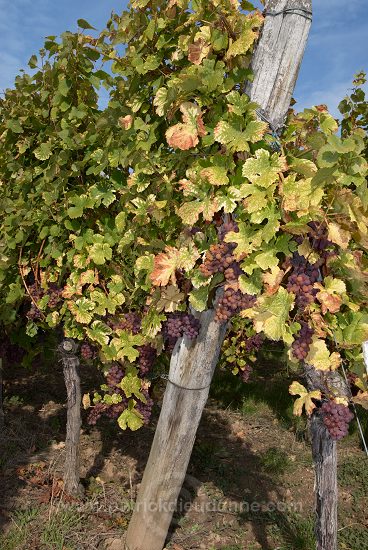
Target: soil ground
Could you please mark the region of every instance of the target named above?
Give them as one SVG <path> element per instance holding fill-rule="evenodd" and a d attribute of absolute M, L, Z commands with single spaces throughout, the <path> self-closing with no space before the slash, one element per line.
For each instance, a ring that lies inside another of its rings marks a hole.
<path fill-rule="evenodd" d="M 259 370 L 251 383 L 235 386 L 231 374 L 218 373 L 200 426 L 177 512 L 174 517 L 166 546 L 169 550 L 313 550 L 313 492 L 314 476 L 305 420 L 292 417 L 292 400 L 287 391 L 290 381 L 267 361 Z M 26 371 L 20 367 L 11 368 L 5 381 L 5 401 L 6 427 L 0 440 L 0 504 L 0 550 L 118 550 L 121 545 L 152 441 L 165 381 L 155 387 L 157 405 L 150 425 L 134 433 L 120 431 L 116 423 L 104 420 L 94 428 L 84 424 L 81 441 L 81 474 L 86 496 L 78 502 L 64 494 L 61 480 L 65 437 L 65 396 L 61 366 L 56 361 L 50 377 L 50 365 Z M 339 446 L 339 550 L 368 550 L 368 459 L 362 451 L 357 431 L 353 431 Z M 85 365 L 82 369 L 83 390 L 87 391 L 93 387 L 95 370 Z"/>

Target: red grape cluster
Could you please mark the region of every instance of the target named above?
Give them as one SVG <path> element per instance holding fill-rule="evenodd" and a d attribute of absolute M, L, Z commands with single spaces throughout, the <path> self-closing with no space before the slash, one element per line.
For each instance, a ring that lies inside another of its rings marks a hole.
<path fill-rule="evenodd" d="M 329 241 L 327 237 L 327 230 L 326 225 L 322 222 L 323 223 L 317 222 L 311 222 L 307 225 L 312 229 L 308 234 L 309 242 L 313 249 L 324 254 L 327 249 L 335 246 L 333 242 Z"/>
<path fill-rule="evenodd" d="M 201 272 L 204 276 L 209 277 L 219 272 L 223 273 L 230 268 L 235 261 L 235 258 L 233 254 L 236 244 L 232 243 L 227 243 L 223 242 L 221 243 L 213 244 L 207 253 L 203 264 L 201 264 L 199 268 Z"/>
<path fill-rule="evenodd" d="M 197 338 L 200 328 L 200 322 L 191 314 L 178 312 L 176 313 L 169 314 L 163 326 L 163 333 L 166 349 L 172 351 L 178 339 L 184 335 L 191 339 Z"/>
<path fill-rule="evenodd" d="M 305 321 L 301 321 L 301 328 L 296 339 L 294 341 L 292 345 L 292 352 L 295 358 L 299 360 L 299 361 L 303 361 L 308 355 L 310 346 L 312 342 L 312 339 L 314 332 Z"/>
<path fill-rule="evenodd" d="M 294 293 L 296 297 L 296 304 L 299 309 L 303 310 L 310 304 L 314 302 L 317 290 L 313 288 L 314 283 L 317 282 L 319 275 L 319 271 L 316 264 L 311 264 L 302 256 L 295 252 L 290 263 L 293 268 L 292 272 L 288 279 L 287 290 Z"/>
<path fill-rule="evenodd" d="M 120 383 L 124 376 L 124 371 L 119 364 L 115 363 L 110 368 L 106 375 L 106 382 L 110 390 L 111 390 L 110 393 L 120 393 L 116 390 L 122 390 L 118 387 Z"/>
<path fill-rule="evenodd" d="M 92 425 L 96 425 L 97 422 L 100 418 L 107 410 L 110 406 L 104 403 L 96 403 L 90 410 L 88 414 L 87 420 L 88 424 Z"/>
<path fill-rule="evenodd" d="M 237 314 L 241 311 L 249 308 L 253 306 L 256 301 L 255 297 L 247 294 L 243 294 L 240 290 L 236 289 L 236 287 L 231 286 L 226 288 L 222 296 L 218 302 L 216 306 L 215 315 L 215 320 L 219 322 L 226 322 L 233 316 Z"/>
<path fill-rule="evenodd" d="M 245 351 L 249 353 L 253 351 L 258 351 L 262 346 L 264 341 L 264 337 L 262 333 L 258 333 L 260 334 L 255 334 L 249 337 L 245 340 Z"/>
<path fill-rule="evenodd" d="M 349 424 L 354 417 L 354 416 L 348 407 L 342 404 L 339 404 L 333 401 L 328 401 L 323 403 L 320 409 L 324 423 L 332 439 L 339 440 L 346 436 L 348 432 Z"/>
<path fill-rule="evenodd" d="M 128 312 L 121 316 L 111 319 L 106 323 L 114 330 L 120 329 L 131 333 L 135 335 L 139 333 L 141 329 L 141 317 L 138 313 L 134 312 Z"/>
<path fill-rule="evenodd" d="M 88 424 L 95 425 L 98 419 L 103 415 L 113 419 L 117 418 L 125 409 L 128 404 L 128 400 L 125 395 L 123 390 L 118 386 L 124 376 L 124 372 L 119 364 L 115 363 L 110 368 L 106 375 L 106 382 L 109 389 L 108 395 L 119 394 L 122 399 L 119 403 L 114 404 L 100 403 L 95 404 L 91 409 L 88 416 Z"/>
<path fill-rule="evenodd" d="M 27 318 L 35 321 L 44 317 L 41 311 L 36 305 L 45 295 L 49 295 L 49 299 L 47 303 L 48 307 L 52 308 L 52 309 L 56 307 L 62 299 L 62 290 L 55 283 L 51 283 L 45 291 L 39 284 L 34 283 L 34 284 L 28 286 L 29 293 L 32 298 L 32 302 L 29 310 L 26 315 Z"/>
<path fill-rule="evenodd" d="M 253 371 L 252 367 L 248 364 L 243 367 L 244 368 L 239 369 L 238 375 L 244 383 L 247 383 L 249 380 L 250 376 Z"/>
<path fill-rule="evenodd" d="M 137 348 L 139 352 L 139 357 L 137 363 L 141 377 L 148 373 L 151 369 L 154 363 L 157 356 L 157 351 L 152 345 L 148 344 L 144 344 L 144 345 Z"/>
<path fill-rule="evenodd" d="M 80 348 L 81 357 L 86 361 L 89 361 L 95 358 L 96 354 L 96 350 L 88 341 L 84 341 L 86 342 L 83 342 Z"/>

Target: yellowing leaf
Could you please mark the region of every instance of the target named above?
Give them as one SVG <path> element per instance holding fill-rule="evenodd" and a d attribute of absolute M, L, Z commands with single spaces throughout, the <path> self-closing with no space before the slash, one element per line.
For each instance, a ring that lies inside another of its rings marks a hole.
<path fill-rule="evenodd" d="M 259 11 L 249 14 L 246 18 L 246 20 L 243 24 L 243 29 L 239 37 L 230 45 L 226 54 L 227 59 L 240 55 L 245 55 L 258 37 L 258 33 L 257 29 L 262 25 L 263 21 L 263 17 Z"/>
<path fill-rule="evenodd" d="M 280 287 L 277 293 L 271 296 L 261 296 L 258 301 L 254 318 L 254 327 L 257 332 L 264 332 L 267 337 L 273 340 L 278 340 L 282 339 L 287 343 L 291 343 L 292 339 L 288 326 L 289 313 L 292 308 L 294 301 L 292 294 L 289 294 L 286 289 Z"/>
<path fill-rule="evenodd" d="M 179 123 L 169 128 L 166 132 L 166 138 L 167 142 L 170 147 L 177 148 L 181 150 L 187 150 L 192 148 L 196 146 L 199 142 L 197 129 L 194 127 L 187 124 Z"/>
<path fill-rule="evenodd" d="M 117 421 L 119 426 L 122 430 L 126 430 L 128 428 L 133 431 L 136 431 L 144 425 L 143 417 L 137 409 L 133 408 L 131 409 L 127 409 L 122 412 Z"/>
<path fill-rule="evenodd" d="M 133 123 L 133 119 L 132 115 L 127 115 L 123 117 L 120 117 L 118 121 L 119 125 L 120 126 L 126 130 L 130 129 L 131 128 Z"/>
<path fill-rule="evenodd" d="M 229 183 L 229 179 L 227 175 L 227 171 L 224 167 L 218 166 L 214 166 L 202 169 L 200 173 L 201 177 L 208 180 L 211 184 L 216 186 L 225 185 Z"/>
<path fill-rule="evenodd" d="M 334 279 L 333 277 L 326 277 L 323 282 L 325 284 L 317 283 L 313 286 L 319 290 L 316 296 L 322 306 L 322 313 L 324 314 L 328 311 L 335 313 L 339 311 L 342 303 L 342 297 L 346 292 L 346 286 L 344 282 L 338 279 Z"/>
<path fill-rule="evenodd" d="M 367 392 L 360 391 L 353 399 L 354 403 L 355 403 L 362 406 L 364 409 L 368 410 L 368 392 L 366 391 Z"/>
<path fill-rule="evenodd" d="M 321 393 L 318 389 L 311 392 L 308 392 L 306 388 L 301 384 L 295 381 L 289 386 L 289 393 L 292 395 L 299 395 L 300 397 L 295 401 L 293 410 L 293 414 L 300 417 L 303 411 L 303 407 L 305 407 L 306 413 L 310 416 L 316 406 L 311 399 L 321 400 Z"/>
<path fill-rule="evenodd" d="M 281 156 L 277 153 L 270 155 L 270 153 L 263 149 L 258 149 L 255 153 L 255 157 L 247 159 L 242 168 L 242 175 L 256 185 L 267 188 L 278 180 L 278 174 L 286 170 L 287 166 L 285 157 Z"/>
<path fill-rule="evenodd" d="M 180 105 L 180 109 L 183 115 L 183 123 L 179 123 L 169 128 L 165 134 L 167 142 L 171 147 L 183 150 L 187 150 L 196 146 L 199 142 L 199 137 L 203 137 L 207 133 L 202 118 L 202 113 L 198 105 L 190 102 L 185 102 Z"/>
<path fill-rule="evenodd" d="M 157 303 L 156 306 L 157 311 L 173 312 L 177 310 L 185 295 L 179 290 L 177 286 L 171 285 L 163 289 L 162 289 L 160 298 Z"/>
<path fill-rule="evenodd" d="M 299 217 L 307 213 L 309 214 L 310 210 L 316 209 L 320 206 L 324 193 L 323 188 L 312 185 L 312 179 L 310 178 L 296 180 L 296 174 L 291 174 L 285 178 L 282 185 L 283 204 L 283 209 L 290 212 L 297 211 Z"/>
<path fill-rule="evenodd" d="M 188 270 L 192 268 L 199 256 L 199 254 L 196 248 L 192 246 L 185 248 L 178 249 L 174 247 L 167 246 L 164 252 L 157 255 L 154 259 L 154 268 L 150 276 L 152 283 L 157 286 L 165 286 L 171 281 L 174 286 L 176 283 L 176 278 L 175 271 L 178 269 Z"/>
<path fill-rule="evenodd" d="M 347 250 L 351 237 L 350 231 L 345 230 L 335 222 L 332 222 L 327 224 L 328 230 L 328 239 L 342 248 Z"/>
<path fill-rule="evenodd" d="M 260 121 L 252 120 L 246 126 L 244 130 L 240 130 L 225 121 L 220 121 L 214 129 L 214 134 L 215 140 L 226 146 L 230 152 L 236 152 L 249 151 L 249 143 L 254 143 L 260 140 L 265 133 L 268 127 L 266 123 Z"/>
<path fill-rule="evenodd" d="M 207 56 L 210 51 L 211 46 L 205 39 L 201 37 L 194 41 L 194 43 L 189 45 L 188 50 L 188 60 L 196 65 L 200 65 L 203 59 Z"/>
<path fill-rule="evenodd" d="M 335 370 L 339 367 L 341 363 L 341 359 L 340 354 L 336 352 L 330 353 L 327 347 L 325 340 L 321 339 L 314 335 L 309 351 L 308 355 L 305 361 L 314 367 L 318 370 L 325 371 L 331 371 Z"/>
<path fill-rule="evenodd" d="M 270 271 L 268 271 L 262 275 L 262 278 L 266 288 L 266 294 L 271 295 L 275 293 L 279 288 L 282 280 L 285 274 L 286 273 L 277 266 L 273 266 Z"/>
<path fill-rule="evenodd" d="M 82 404 L 84 409 L 87 409 L 91 407 L 91 401 L 90 396 L 87 392 L 87 394 L 84 394 L 82 400 Z"/>

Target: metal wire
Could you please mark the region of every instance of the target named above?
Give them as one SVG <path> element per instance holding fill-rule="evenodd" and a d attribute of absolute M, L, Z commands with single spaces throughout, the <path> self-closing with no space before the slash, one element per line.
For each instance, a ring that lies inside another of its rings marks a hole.
<path fill-rule="evenodd" d="M 353 407 L 357 422 L 358 427 L 362 441 L 365 452 L 368 457 L 368 449 L 364 434 L 358 414 L 355 404 L 353 400 L 351 400 L 352 405 Z M 345 368 L 343 362 L 341 364 L 345 380 L 351 396 L 352 398 L 349 381 L 348 381 Z"/>
<path fill-rule="evenodd" d="M 266 16 L 275 16 L 283 14 L 292 14 L 299 15 L 304 18 L 308 20 L 312 21 L 312 12 L 303 8 L 287 8 L 283 10 L 276 12 L 264 12 L 265 17 Z"/>

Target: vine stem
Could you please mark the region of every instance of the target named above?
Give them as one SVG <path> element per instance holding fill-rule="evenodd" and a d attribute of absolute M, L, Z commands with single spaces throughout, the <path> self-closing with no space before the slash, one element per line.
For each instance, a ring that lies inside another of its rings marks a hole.
<path fill-rule="evenodd" d="M 41 310 L 39 310 L 38 306 L 32 295 L 29 290 L 28 286 L 25 280 L 23 273 L 23 268 L 21 264 L 21 259 L 23 248 L 21 247 L 19 255 L 18 265 L 19 271 L 22 281 L 27 293 L 29 296 L 32 302 L 35 306 L 40 312 L 43 319 L 45 320 L 45 316 Z"/>

